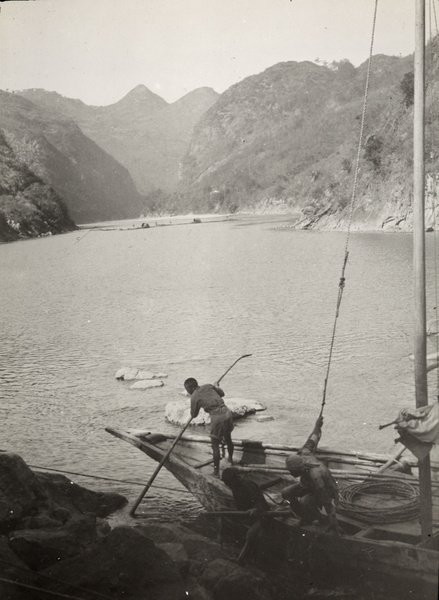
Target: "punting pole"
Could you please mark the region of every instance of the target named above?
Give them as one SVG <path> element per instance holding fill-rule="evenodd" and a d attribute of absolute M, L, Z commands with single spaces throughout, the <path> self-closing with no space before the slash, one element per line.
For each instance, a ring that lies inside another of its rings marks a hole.
<path fill-rule="evenodd" d="M 171 453 L 173 449 L 178 442 L 188 426 L 192 420 L 192 417 L 190 417 L 177 436 L 171 446 L 162 459 L 156 468 L 153 474 L 132 507 L 129 514 L 134 517 L 135 511 L 150 487 L 159 472 Z"/>
<path fill-rule="evenodd" d="M 425 263 L 425 163 L 424 159 L 425 145 L 425 7 L 425 0 L 416 0 L 414 82 L 414 172 L 413 209 L 414 221 L 413 228 L 414 294 L 415 299 L 414 348 L 414 364 L 416 407 L 426 406 L 428 402 L 427 371 L 426 358 L 426 286 Z M 424 459 L 419 461 L 420 508 L 421 536 L 424 543 L 432 535 L 432 509 L 430 458 L 428 454 Z"/>
<path fill-rule="evenodd" d="M 238 358 L 225 372 L 217 381 L 218 385 L 225 376 L 233 367 L 234 365 L 242 359 L 248 357 L 253 356 L 250 354 L 245 354 Z"/>
<path fill-rule="evenodd" d="M 143 489 L 141 493 L 135 502 L 129 513 L 131 516 L 135 516 L 135 512 L 140 503 L 152 484 L 154 480 L 172 452 L 174 448 L 182 436 L 192 420 L 192 417 L 190 417 L 174 440 L 174 441 L 169 449 L 163 457 L 150 478 L 148 482 Z M 250 354 L 246 354 L 237 359 L 225 372 L 217 381 L 218 384 L 224 377 L 233 367 L 237 362 L 246 357 L 252 356 Z"/>

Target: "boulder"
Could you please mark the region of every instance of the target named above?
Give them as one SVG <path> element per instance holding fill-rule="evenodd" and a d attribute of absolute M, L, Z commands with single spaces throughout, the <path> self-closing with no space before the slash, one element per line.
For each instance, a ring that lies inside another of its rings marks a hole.
<path fill-rule="evenodd" d="M 197 582 L 196 578 L 192 577 L 188 577 L 186 581 L 187 595 L 192 600 L 214 600 L 213 594 L 207 590 Z"/>
<path fill-rule="evenodd" d="M 228 560 L 219 558 L 207 564 L 205 569 L 199 580 L 200 584 L 213 591 L 214 598 L 218 599 L 237 600 L 271 600 L 273 597 L 273 591 L 267 577 L 259 571 L 241 567 L 237 564 Z"/>
<path fill-rule="evenodd" d="M 135 383 L 130 386 L 130 389 L 142 389 L 142 390 L 160 387 L 164 386 L 164 385 L 163 381 L 159 380 L 143 380 Z"/>
<path fill-rule="evenodd" d="M 38 511 L 38 507 L 42 506 L 47 507 L 51 503 L 49 497 L 36 475 L 27 465 L 20 456 L 11 453 L 1 452 L 0 455 L 0 532 L 4 533 L 13 528 L 18 521 L 26 516 L 35 515 Z"/>
<path fill-rule="evenodd" d="M 232 411 L 234 419 L 241 418 L 249 414 L 253 414 L 257 411 L 262 411 L 266 409 L 262 404 L 253 400 L 238 398 L 225 398 L 224 401 L 228 408 Z M 188 421 L 190 414 L 190 405 L 189 401 L 180 400 L 168 403 L 165 408 L 165 419 L 172 423 L 179 425 L 183 425 Z M 210 416 L 202 408 L 198 415 L 191 423 L 193 425 L 205 425 L 210 423 Z"/>
<path fill-rule="evenodd" d="M 179 570 L 183 577 L 188 573 L 190 565 L 189 557 L 183 545 L 184 544 L 173 542 L 163 543 L 159 543 L 155 542 L 158 548 L 162 549 L 173 561 Z"/>
<path fill-rule="evenodd" d="M 112 530 L 107 537 L 89 547 L 76 557 L 61 561 L 40 572 L 53 580 L 48 580 L 48 588 L 52 591 L 58 592 L 62 589 L 54 580 L 76 585 L 111 597 L 129 600 L 179 600 L 185 596 L 185 587 L 177 566 L 165 552 L 159 548 L 137 528 L 122 526 Z"/>
<path fill-rule="evenodd" d="M 220 545 L 206 537 L 195 532 L 180 525 L 167 525 L 154 523 L 149 525 L 142 525 L 140 529 L 144 535 L 154 540 L 156 543 L 164 546 L 174 544 L 182 545 L 190 560 L 193 561 L 207 561 L 226 556 Z"/>
<path fill-rule="evenodd" d="M 155 523 L 142 524 L 136 527 L 145 535 L 157 543 L 164 543 L 181 542 L 182 538 L 182 533 L 179 526 L 170 524 Z"/>
<path fill-rule="evenodd" d="M 106 493 L 93 491 L 78 485 L 73 482 L 68 478 L 60 474 L 44 473 L 37 473 L 37 479 L 50 497 L 54 506 L 52 512 L 58 515 L 61 508 L 61 515 L 67 511 L 82 514 L 91 513 L 99 517 L 104 518 L 126 505 L 128 501 L 125 497 L 120 494 L 113 492 Z"/>
<path fill-rule="evenodd" d="M 46 529 L 60 527 L 75 515 L 83 515 L 91 512 L 102 519 L 127 504 L 126 498 L 116 493 L 95 492 L 79 486 L 63 475 L 51 473 L 34 473 L 18 455 L 7 453 L 0 453 L 0 533 L 7 533 L 13 530 L 42 528 Z"/>
<path fill-rule="evenodd" d="M 268 422 L 274 420 L 274 417 L 270 415 L 261 415 L 255 418 L 259 422 Z"/>
<path fill-rule="evenodd" d="M 26 600 L 30 598 L 29 589 L 24 587 L 18 586 L 5 580 L 19 581 L 25 585 L 38 585 L 37 575 L 33 573 L 21 559 L 16 556 L 9 546 L 8 537 L 0 535 L 0 598 L 6 600 Z"/>
<path fill-rule="evenodd" d="M 96 519 L 92 514 L 84 517 L 77 517 L 64 526 L 55 528 L 25 529 L 14 531 L 9 534 L 9 545 L 17 556 L 32 569 L 39 570 L 65 559 L 78 555 L 89 545 L 97 541 Z"/>
<path fill-rule="evenodd" d="M 19 525 L 20 529 L 46 529 L 59 527 L 63 525 L 71 516 L 70 512 L 66 510 L 65 515 L 67 516 L 64 518 L 59 518 L 60 511 L 55 511 L 58 518 L 53 518 L 56 516 L 52 514 L 52 510 L 49 514 L 47 511 L 41 511 L 38 515 L 25 517 L 19 521 Z"/>
<path fill-rule="evenodd" d="M 117 371 L 115 375 L 115 378 L 122 381 L 139 380 L 150 380 L 167 378 L 167 374 L 161 373 L 156 374 L 152 372 L 142 370 L 137 368 L 129 367 L 123 367 Z"/>

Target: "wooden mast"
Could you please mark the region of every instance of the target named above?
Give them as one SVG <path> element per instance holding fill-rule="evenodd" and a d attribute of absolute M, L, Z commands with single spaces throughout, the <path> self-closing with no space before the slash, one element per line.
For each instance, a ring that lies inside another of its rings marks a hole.
<path fill-rule="evenodd" d="M 425 242 L 425 176 L 424 153 L 425 97 L 425 0 L 416 0 L 415 62 L 414 67 L 415 74 L 414 83 L 414 187 L 413 210 L 414 216 L 413 235 L 415 320 L 414 327 L 414 363 L 416 407 L 428 405 L 427 371 L 426 358 L 426 307 Z M 421 510 L 420 515 L 422 540 L 426 542 L 432 533 L 432 511 L 431 488 L 430 455 L 419 462 L 419 480 L 421 503 Z"/>

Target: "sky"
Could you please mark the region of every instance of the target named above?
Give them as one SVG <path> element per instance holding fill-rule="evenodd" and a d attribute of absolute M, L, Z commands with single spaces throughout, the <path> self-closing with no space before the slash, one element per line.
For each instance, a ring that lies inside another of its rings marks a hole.
<path fill-rule="evenodd" d="M 29 0 L 0 2 L 0 89 L 9 91 L 38 88 L 55 91 L 67 97 L 80 99 L 90 105 L 107 105 L 118 101 L 140 83 L 169 102 L 173 102 L 198 87 L 211 87 L 219 93 L 248 76 L 256 74 L 277 63 L 285 61 L 329 61 L 348 59 L 356 66 L 368 59 L 370 49 L 375 0 Z M 414 48 L 414 0 L 379 0 L 373 53 L 400 56 L 411 54 Z"/>

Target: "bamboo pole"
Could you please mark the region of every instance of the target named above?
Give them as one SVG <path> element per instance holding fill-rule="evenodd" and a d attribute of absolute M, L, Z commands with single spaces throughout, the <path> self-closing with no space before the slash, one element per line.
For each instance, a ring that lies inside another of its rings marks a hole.
<path fill-rule="evenodd" d="M 414 187 L 413 210 L 414 219 L 413 232 L 413 256 L 415 311 L 414 328 L 414 367 L 416 402 L 417 408 L 427 405 L 428 399 L 426 353 L 426 287 L 425 264 L 425 162 L 424 158 L 425 144 L 425 0 L 416 0 L 415 55 L 414 100 Z M 432 533 L 432 511 L 430 457 L 428 454 L 424 459 L 419 461 L 419 474 L 421 505 L 420 516 L 422 541 L 427 541 Z"/>
<path fill-rule="evenodd" d="M 175 439 L 168 451 L 165 454 L 147 483 L 131 509 L 129 514 L 134 517 L 135 511 L 150 487 L 159 472 L 171 453 L 173 449 L 180 439 L 186 429 L 189 425 L 192 420 L 192 417 L 190 417 Z"/>
<path fill-rule="evenodd" d="M 252 512 L 251 510 L 239 511 L 228 511 L 207 511 L 201 514 L 209 516 L 235 516 L 248 517 Z M 272 511 L 265 511 L 257 512 L 255 516 L 270 516 L 274 517 L 283 516 L 294 516 L 291 510 L 280 510 L 278 511 L 274 510 Z"/>

